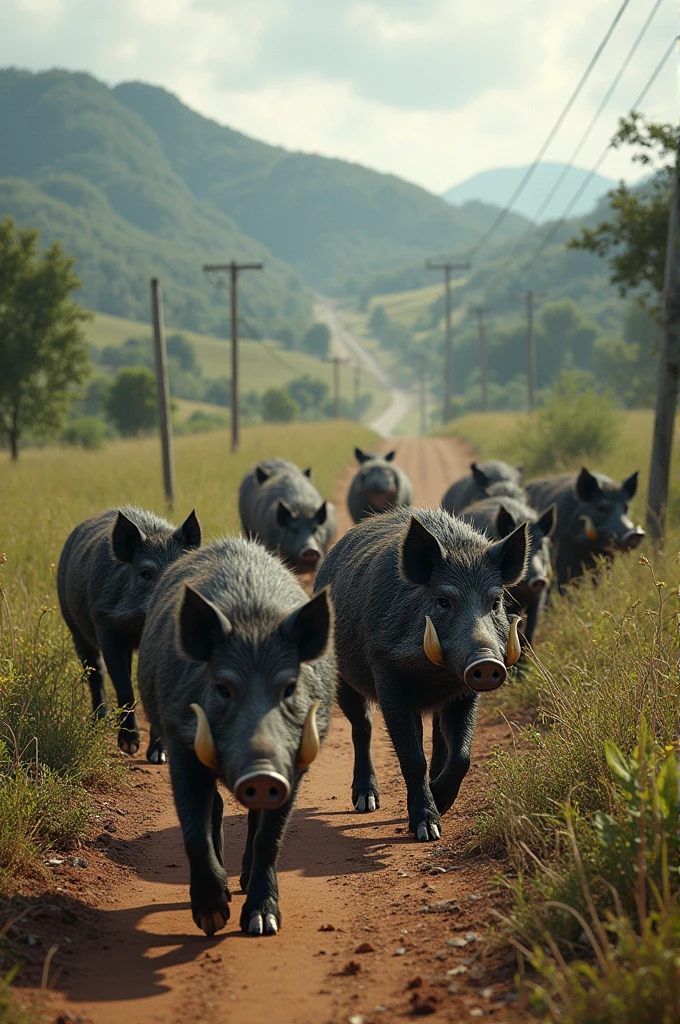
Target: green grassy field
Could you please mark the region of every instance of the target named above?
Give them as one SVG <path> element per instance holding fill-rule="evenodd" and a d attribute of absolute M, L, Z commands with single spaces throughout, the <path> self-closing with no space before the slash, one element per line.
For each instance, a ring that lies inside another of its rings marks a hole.
<path fill-rule="evenodd" d="M 163 493 L 159 444 L 157 438 L 112 441 L 102 452 L 57 447 L 24 450 L 16 464 L 0 452 L 0 763 L 0 889 L 19 886 L 24 871 L 38 871 L 46 850 L 73 848 L 89 828 L 90 791 L 121 784 L 121 762 L 107 729 L 92 728 L 85 681 L 56 604 L 55 569 L 64 541 L 77 522 L 107 507 L 134 503 L 168 516 Z M 238 532 L 237 493 L 242 476 L 255 461 L 276 454 L 313 468 L 313 482 L 324 496 L 330 496 L 336 475 L 351 460 L 355 444 L 371 450 L 378 438 L 365 427 L 340 420 L 309 424 L 244 428 L 239 454 L 231 456 L 227 430 L 180 437 L 175 440 L 177 500 L 173 519 L 180 522 L 195 506 L 201 521 L 205 543 L 227 532 Z"/>
<path fill-rule="evenodd" d="M 281 387 L 297 377 L 307 374 L 313 378 L 322 379 L 332 390 L 333 382 L 333 366 L 301 352 L 282 349 L 279 343 L 271 340 L 259 341 L 242 339 L 239 346 L 240 358 L 241 390 L 245 393 L 252 391 L 260 394 L 272 387 Z M 96 349 L 123 344 L 127 338 L 150 336 L 151 329 L 149 324 L 103 314 L 96 314 L 85 326 L 88 341 Z M 231 377 L 231 346 L 229 341 L 188 331 L 181 331 L 195 346 L 197 358 L 205 378 Z M 389 396 L 369 375 L 363 374 L 362 385 L 372 396 L 372 402 L 364 417 L 368 420 L 373 418 L 388 406 Z M 353 401 L 353 378 L 351 366 L 341 366 L 341 395 Z M 192 407 L 208 411 L 220 409 L 205 403 L 195 403 Z M 165 328 L 168 334 L 173 333 L 172 328 Z"/>

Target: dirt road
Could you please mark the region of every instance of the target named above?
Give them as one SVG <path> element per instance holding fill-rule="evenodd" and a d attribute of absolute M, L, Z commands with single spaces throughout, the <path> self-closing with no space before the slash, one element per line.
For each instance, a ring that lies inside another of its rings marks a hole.
<path fill-rule="evenodd" d="M 507 725 L 481 723 L 473 751 L 474 763 L 455 809 L 445 817 L 443 842 L 417 845 L 407 832 L 404 785 L 382 724 L 376 728 L 374 751 L 383 797 L 382 809 L 371 815 L 357 815 L 350 806 L 351 740 L 347 722 L 338 711 L 325 746 L 303 786 L 284 846 L 279 875 L 283 927 L 277 937 L 244 937 L 237 928 L 243 896 L 238 889 L 238 871 L 245 837 L 246 813 L 228 798 L 225 811 L 225 850 L 233 901 L 227 929 L 209 941 L 193 927 L 188 904 L 188 874 L 166 768 L 135 761 L 131 790 L 101 806 L 101 834 L 83 854 L 88 866 L 54 866 L 59 891 L 20 904 L 24 931 L 37 934 L 36 970 L 51 942 L 59 943 L 49 977 L 61 990 L 47 997 L 52 1019 L 83 1020 L 101 1024 L 162 1022 L 173 1024 L 302 1024 L 390 1022 L 403 1017 L 427 1015 L 434 1021 L 458 1021 L 480 1016 L 511 1024 L 521 1020 L 511 994 L 512 959 L 487 955 L 479 938 L 499 897 L 491 892 L 491 880 L 503 865 L 468 851 L 474 832 L 474 816 L 486 800 L 483 762 L 493 745 L 507 739 Z M 437 504 L 447 484 L 466 470 L 470 452 L 452 440 L 424 439 L 399 442 L 398 460 L 412 477 L 418 504 Z M 338 480 L 335 494 L 343 529 L 350 526 L 343 502 L 353 470 L 350 466 Z M 439 901 L 450 901 L 440 913 L 422 911 Z"/>

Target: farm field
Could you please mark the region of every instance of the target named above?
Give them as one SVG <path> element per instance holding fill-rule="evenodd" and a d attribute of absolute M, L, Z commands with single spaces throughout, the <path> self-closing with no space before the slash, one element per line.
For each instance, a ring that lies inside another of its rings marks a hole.
<path fill-rule="evenodd" d="M 283 349 L 279 343 L 269 340 L 260 341 L 241 339 L 239 344 L 241 385 L 243 393 L 253 391 L 260 395 L 270 387 L 280 387 L 305 374 L 324 381 L 332 390 L 333 382 L 333 366 L 302 352 Z M 98 313 L 84 326 L 90 344 L 96 349 L 123 344 L 127 338 L 151 336 L 150 324 Z M 180 331 L 195 347 L 197 358 L 205 378 L 230 377 L 231 346 L 228 338 L 223 339 L 184 330 Z M 365 414 L 365 419 L 372 419 L 389 405 L 389 394 L 366 373 L 362 379 L 362 387 L 372 395 L 372 402 Z M 353 379 L 351 367 L 341 367 L 341 395 L 351 402 L 353 398 Z M 198 403 L 193 407 L 208 411 L 220 411 L 224 415 L 226 410 L 204 403 Z M 172 328 L 166 326 L 166 335 L 174 333 Z M 189 414 L 188 408 L 180 404 L 180 409 Z M 225 332 L 228 311 L 225 306 Z"/>

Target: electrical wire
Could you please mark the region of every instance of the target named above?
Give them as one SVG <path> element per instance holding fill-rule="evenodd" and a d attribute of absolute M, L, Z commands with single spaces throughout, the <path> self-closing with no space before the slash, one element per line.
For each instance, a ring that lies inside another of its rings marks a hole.
<path fill-rule="evenodd" d="M 517 200 L 532 177 L 539 163 L 560 129 L 591 74 L 622 16 L 629 4 L 630 0 L 623 0 L 622 4 L 606 32 L 568 101 L 540 149 L 532 164 L 527 169 L 507 204 L 501 211 L 484 234 L 468 252 L 467 259 L 471 260 L 493 236 L 511 211 Z"/>

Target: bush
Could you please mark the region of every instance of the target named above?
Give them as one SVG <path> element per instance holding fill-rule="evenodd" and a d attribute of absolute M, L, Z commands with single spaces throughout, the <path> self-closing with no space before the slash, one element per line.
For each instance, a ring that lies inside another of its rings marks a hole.
<path fill-rule="evenodd" d="M 177 435 L 189 434 L 205 432 L 213 430 L 226 428 L 230 422 L 227 416 L 216 413 L 211 413 L 200 410 L 197 410 L 190 415 L 186 421 L 175 423 L 173 425 L 173 429 Z"/>
<path fill-rule="evenodd" d="M 122 436 L 133 436 L 151 430 L 158 424 L 158 411 L 156 381 L 153 372 L 144 368 L 124 368 L 119 371 L 110 388 L 105 401 L 106 414 Z"/>
<path fill-rule="evenodd" d="M 263 395 L 261 401 L 262 417 L 265 422 L 281 422 L 288 423 L 298 418 L 300 411 L 299 405 L 284 389 L 270 388 Z"/>
<path fill-rule="evenodd" d="M 303 416 L 321 415 L 321 409 L 329 393 L 329 387 L 325 382 L 305 374 L 301 377 L 293 380 L 287 384 L 285 389 L 291 397 L 298 405 Z"/>
<path fill-rule="evenodd" d="M 71 421 L 62 432 L 61 438 L 65 444 L 81 447 L 88 450 L 98 450 L 103 446 L 106 436 L 106 426 L 101 420 L 94 416 L 82 416 Z"/>
<path fill-rule="evenodd" d="M 326 324 L 321 322 L 317 322 L 306 332 L 302 340 L 302 349 L 310 354 L 322 359 L 326 358 L 330 352 L 331 336 L 330 330 Z"/>
<path fill-rule="evenodd" d="M 517 462 L 523 462 L 527 476 L 568 470 L 585 461 L 599 459 L 613 448 L 617 435 L 617 418 L 611 400 L 587 384 L 591 378 L 587 375 L 573 371 L 564 371 L 553 385 L 550 396 L 543 406 L 532 415 L 522 419 L 510 443 Z"/>

